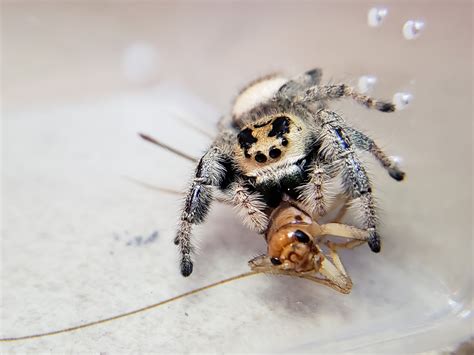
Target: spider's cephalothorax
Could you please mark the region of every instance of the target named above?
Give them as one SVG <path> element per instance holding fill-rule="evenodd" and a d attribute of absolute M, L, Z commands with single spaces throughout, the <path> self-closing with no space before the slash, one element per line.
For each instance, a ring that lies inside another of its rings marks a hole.
<path fill-rule="evenodd" d="M 192 225 L 203 222 L 209 209 L 215 190 L 220 190 L 228 202 L 235 206 L 245 223 L 260 233 L 264 233 L 268 226 L 268 217 L 273 209 L 281 203 L 283 195 L 287 195 L 299 202 L 315 215 L 324 215 L 326 211 L 326 186 L 329 181 L 338 177 L 342 182 L 342 193 L 347 199 L 359 202 L 363 226 L 369 233 L 368 243 L 373 252 L 380 251 L 380 238 L 376 230 L 377 223 L 371 185 L 364 167 L 355 150 L 369 151 L 376 158 L 394 179 L 402 181 L 404 174 L 388 156 L 366 135 L 350 126 L 336 113 L 327 109 L 328 101 L 348 96 L 364 106 L 384 112 L 394 111 L 394 105 L 362 95 L 347 85 L 320 85 L 321 71 L 315 68 L 292 80 L 273 75 L 253 82 L 240 93 L 234 103 L 231 115 L 219 123 L 220 133 L 199 162 L 185 202 L 175 243 L 181 248 L 181 271 L 184 276 L 190 275 L 193 269 L 191 257 L 193 250 L 190 240 Z"/>
<path fill-rule="evenodd" d="M 282 193 L 286 193 L 296 198 L 299 193 L 296 189 L 303 183 L 307 176 L 308 164 L 311 160 L 307 157 L 313 149 L 315 138 L 312 127 L 291 110 L 278 111 L 276 107 L 269 106 L 266 113 L 260 110 L 250 113 L 259 117 L 244 126 L 237 135 L 237 141 L 234 145 L 234 158 L 236 166 L 242 177 L 253 190 L 258 191 L 266 204 L 270 207 L 276 207 L 281 200 Z"/>

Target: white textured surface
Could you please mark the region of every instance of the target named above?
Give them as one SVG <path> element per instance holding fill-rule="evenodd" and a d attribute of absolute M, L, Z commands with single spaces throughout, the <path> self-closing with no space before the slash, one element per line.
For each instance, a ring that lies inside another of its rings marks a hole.
<path fill-rule="evenodd" d="M 377 256 L 364 247 L 341 255 L 356 286 L 348 296 L 299 280 L 258 276 L 225 285 L 153 310 L 74 332 L 43 338 L 0 344 L 3 353 L 33 352 L 284 351 L 348 351 L 399 352 L 436 350 L 456 343 L 472 332 L 471 302 L 472 294 L 472 129 L 471 54 L 464 33 L 467 10 L 443 5 L 410 7 L 410 16 L 423 16 L 429 25 L 417 42 L 406 42 L 399 33 L 400 23 L 388 21 L 373 34 L 364 21 L 368 5 L 346 10 L 309 5 L 300 9 L 281 5 L 271 12 L 262 5 L 255 5 L 253 15 L 243 6 L 204 8 L 147 5 L 128 7 L 122 5 L 111 8 L 12 5 L 7 9 L 4 65 L 2 126 L 2 284 L 1 337 L 19 336 L 77 325 L 149 305 L 180 293 L 247 270 L 247 260 L 264 250 L 263 240 L 242 228 L 231 209 L 216 204 L 207 222 L 195 230 L 200 247 L 192 277 L 185 279 L 179 275 L 173 238 L 179 199 L 136 184 L 130 178 L 156 185 L 183 188 L 193 165 L 138 139 L 136 132 L 147 132 L 191 154 L 200 155 L 209 140 L 192 129 L 183 129 L 182 116 L 209 131 L 240 85 L 279 66 L 296 74 L 317 64 L 325 68 L 325 79 L 372 72 L 381 80 L 373 95 L 389 97 L 396 91 L 413 87 L 416 78 L 416 99 L 405 111 L 385 116 L 345 102 L 337 110 L 373 135 L 390 154 L 401 155 L 408 179 L 401 184 L 393 182 L 376 164 L 370 164 L 382 213 L 383 252 Z M 162 76 L 161 84 L 132 87 L 120 81 L 122 44 L 153 37 L 169 39 L 153 45 L 159 51 Z M 361 41 L 348 40 L 346 30 L 328 35 L 329 24 L 350 25 L 357 40 L 372 35 L 367 51 L 356 51 Z M 390 20 L 402 17 L 403 7 L 390 8 Z M 185 23 L 192 29 L 175 36 L 177 23 Z M 278 33 L 289 36 L 282 52 L 282 40 L 274 39 Z M 386 52 L 387 58 L 403 58 L 392 62 L 372 55 Z M 56 55 L 61 48 L 71 51 L 70 58 Z M 284 32 L 277 19 L 288 21 Z M 64 33 L 53 26 L 68 24 Z M 456 23 L 445 25 L 446 18 L 456 18 Z M 80 27 L 85 17 L 90 23 L 88 28 Z M 355 54 L 350 62 L 345 57 L 348 52 Z M 89 60 L 95 67 L 83 66 Z"/>

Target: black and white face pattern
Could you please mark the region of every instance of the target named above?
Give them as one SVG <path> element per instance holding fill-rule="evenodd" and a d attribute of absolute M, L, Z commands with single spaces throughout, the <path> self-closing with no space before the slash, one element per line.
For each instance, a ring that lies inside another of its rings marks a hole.
<path fill-rule="evenodd" d="M 278 114 L 271 116 L 267 116 L 248 126 L 241 130 L 238 136 L 237 156 L 240 156 L 239 163 L 244 172 L 249 172 L 276 163 L 284 162 L 288 158 L 301 155 L 301 144 L 293 144 L 298 140 L 298 136 L 301 135 L 302 127 L 297 124 L 298 118 L 285 114 Z"/>

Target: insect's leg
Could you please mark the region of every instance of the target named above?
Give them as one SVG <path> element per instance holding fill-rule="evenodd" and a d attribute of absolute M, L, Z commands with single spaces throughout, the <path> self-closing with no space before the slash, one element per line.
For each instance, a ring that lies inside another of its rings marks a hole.
<path fill-rule="evenodd" d="M 200 160 L 195 172 L 195 176 L 187 193 L 185 203 L 181 215 L 177 234 L 174 243 L 179 246 L 181 272 L 183 276 L 189 276 L 193 270 L 193 264 L 191 256 L 193 249 L 191 241 L 191 234 L 192 226 L 203 222 L 206 217 L 213 199 L 213 190 L 215 186 L 219 186 L 224 179 L 227 172 L 223 163 L 226 159 L 223 155 L 221 150 L 216 146 L 212 146 Z"/>
<path fill-rule="evenodd" d="M 293 270 L 287 270 L 281 269 L 271 263 L 270 258 L 266 255 L 261 255 L 249 261 L 249 265 L 252 271 L 255 272 L 274 275 L 278 275 L 302 278 L 330 287 L 339 292 L 346 294 L 350 292 L 352 284 L 350 278 L 342 273 L 338 272 L 336 267 L 328 260 L 324 262 L 324 271 L 329 277 L 326 276 L 322 277 L 314 275 L 314 271 L 308 272 L 297 272 Z M 321 270 L 321 265 L 319 264 L 315 267 Z"/>
<path fill-rule="evenodd" d="M 309 169 L 309 181 L 297 189 L 299 193 L 298 200 L 302 202 L 314 213 L 322 217 L 326 212 L 325 190 L 324 187 L 325 181 L 327 181 L 328 177 L 327 173 L 322 164 L 315 161 Z"/>
<path fill-rule="evenodd" d="M 268 216 L 264 211 L 266 206 L 261 195 L 257 192 L 251 192 L 240 179 L 230 184 L 226 192 L 226 201 L 235 206 L 239 214 L 242 218 L 245 224 L 252 229 L 262 234 L 268 227 Z"/>
<path fill-rule="evenodd" d="M 279 90 L 277 94 L 278 97 L 286 99 L 290 99 L 295 96 L 299 94 L 302 90 L 319 84 L 321 80 L 322 75 L 322 71 L 319 67 L 314 69 L 310 70 L 284 84 Z"/>
<path fill-rule="evenodd" d="M 353 150 L 351 140 L 345 129 L 346 126 L 343 119 L 334 112 L 326 110 L 320 110 L 317 114 L 322 130 L 321 134 L 322 146 L 322 153 L 324 160 L 333 161 L 335 167 L 341 172 L 342 182 L 344 192 L 349 198 L 358 200 L 361 204 L 361 215 L 363 226 L 369 233 L 368 243 L 370 248 L 373 252 L 380 252 L 380 237 L 376 230 L 377 219 L 371 184 L 367 174 L 360 160 Z"/>
<path fill-rule="evenodd" d="M 351 98 L 360 104 L 369 108 L 378 110 L 382 112 L 391 112 L 395 111 L 395 106 L 393 103 L 380 100 L 359 93 L 353 88 L 344 84 L 335 85 L 314 86 L 306 90 L 298 99 L 298 101 L 305 102 L 312 102 L 332 100 L 346 97 Z"/>
<path fill-rule="evenodd" d="M 340 259 L 335 249 L 330 249 L 332 262 L 329 258 L 323 256 L 320 260 L 315 260 L 316 268 L 320 267 L 319 268 L 318 272 L 330 281 L 332 285 L 328 285 L 342 293 L 350 293 L 352 286 L 352 282 L 350 278 L 346 272 Z"/>
<path fill-rule="evenodd" d="M 404 179 L 405 173 L 401 171 L 394 160 L 385 154 L 385 152 L 369 137 L 363 133 L 355 129 L 350 127 L 346 127 L 346 131 L 347 131 L 350 137 L 352 142 L 356 147 L 360 149 L 371 153 L 380 163 L 388 172 L 390 176 L 394 179 L 398 181 L 402 181 Z"/>
<path fill-rule="evenodd" d="M 353 226 L 337 223 L 330 223 L 326 224 L 320 225 L 321 231 L 321 236 L 330 235 L 363 241 L 363 242 L 368 241 L 369 237 L 369 233 L 365 230 L 360 229 Z"/>

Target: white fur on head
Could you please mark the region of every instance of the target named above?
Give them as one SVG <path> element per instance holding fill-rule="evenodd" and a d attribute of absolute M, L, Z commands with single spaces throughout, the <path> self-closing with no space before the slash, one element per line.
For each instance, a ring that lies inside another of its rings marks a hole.
<path fill-rule="evenodd" d="M 235 118 L 249 111 L 257 106 L 261 103 L 270 100 L 276 93 L 280 88 L 283 85 L 289 80 L 282 77 L 272 77 L 259 81 L 257 81 L 246 88 L 240 94 L 236 99 L 232 110 L 232 114 Z"/>

